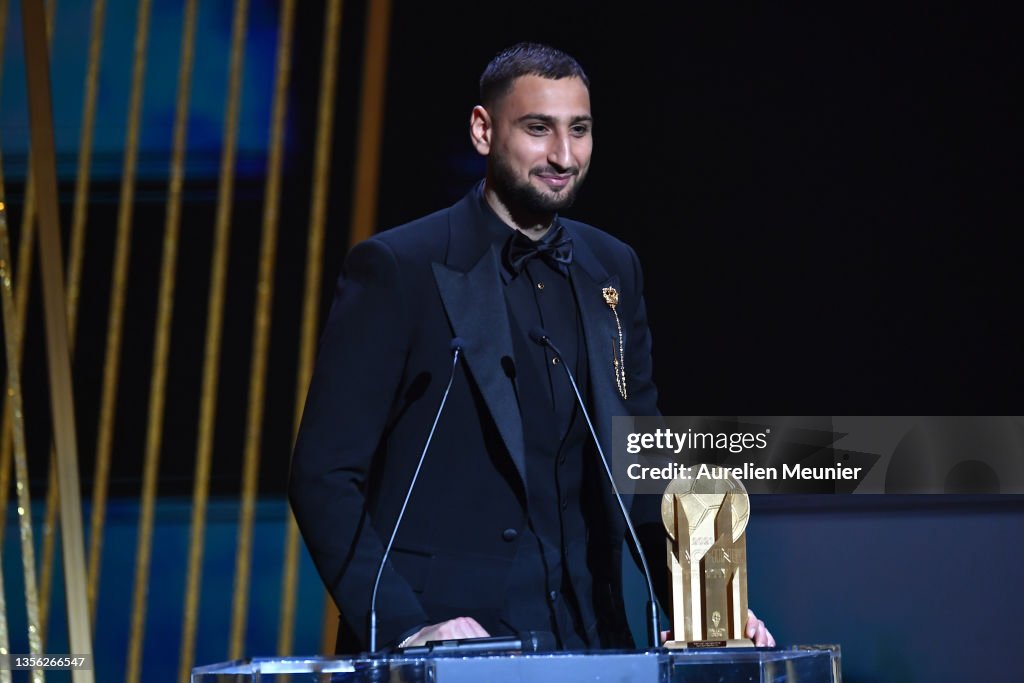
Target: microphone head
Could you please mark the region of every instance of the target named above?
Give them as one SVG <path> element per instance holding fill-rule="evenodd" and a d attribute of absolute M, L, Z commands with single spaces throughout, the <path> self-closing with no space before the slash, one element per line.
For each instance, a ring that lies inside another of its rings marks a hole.
<path fill-rule="evenodd" d="M 460 337 L 456 336 L 451 339 L 450 344 L 450 350 L 453 352 L 462 350 L 464 348 L 465 344 L 464 340 Z"/>
<path fill-rule="evenodd" d="M 543 328 L 538 326 L 532 328 L 529 332 L 530 338 L 536 343 L 543 346 L 548 346 L 550 342 L 548 335 Z"/>
<path fill-rule="evenodd" d="M 557 648 L 557 644 L 553 633 L 542 631 L 527 631 L 516 634 L 521 642 L 522 652 L 554 652 Z"/>

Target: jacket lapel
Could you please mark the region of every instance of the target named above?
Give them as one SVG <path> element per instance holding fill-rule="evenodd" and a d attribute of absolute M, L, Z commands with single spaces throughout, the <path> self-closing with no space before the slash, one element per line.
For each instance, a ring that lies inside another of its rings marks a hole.
<path fill-rule="evenodd" d="M 522 420 L 517 398 L 514 377 L 514 356 L 511 330 L 501 282 L 498 259 L 489 242 L 473 224 L 472 206 L 468 203 L 476 198 L 472 194 L 451 208 L 449 249 L 445 264 L 432 263 L 434 275 L 447 316 L 455 334 L 464 341 L 464 358 L 480 391 L 526 489 L 525 447 Z"/>
<path fill-rule="evenodd" d="M 613 364 L 613 353 L 617 354 L 619 339 L 614 316 L 603 295 L 603 290 L 610 286 L 621 292 L 619 276 L 609 274 L 582 238 L 567 225 L 573 237 L 573 262 L 570 267 L 571 278 L 579 308 L 585 334 L 591 392 L 591 416 L 602 449 L 612 467 L 612 415 L 629 415 L 628 409 L 617 388 Z M 609 518 L 621 525 L 616 502 L 610 499 Z M 624 345 L 628 345 L 628 328 L 622 327 Z M 624 492 L 623 496 L 628 508 L 630 496 Z"/>

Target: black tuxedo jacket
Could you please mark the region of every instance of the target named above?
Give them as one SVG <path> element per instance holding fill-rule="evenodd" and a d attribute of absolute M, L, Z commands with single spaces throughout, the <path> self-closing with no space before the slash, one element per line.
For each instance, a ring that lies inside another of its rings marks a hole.
<path fill-rule="evenodd" d="M 451 339 L 460 336 L 465 345 L 451 391 L 383 577 L 378 598 L 378 643 L 387 644 L 411 627 L 464 615 L 476 618 L 487 629 L 500 632 L 505 583 L 527 515 L 527 464 L 510 325 L 499 272 L 499 258 L 483 226 L 476 225 L 473 191 L 454 206 L 377 235 L 353 248 L 346 260 L 320 346 L 291 467 L 289 494 L 295 517 L 321 577 L 341 611 L 338 652 L 355 652 L 366 648 L 371 590 L 377 569 L 452 368 Z M 612 415 L 656 415 L 656 393 L 651 376 L 650 339 L 642 295 L 642 274 L 635 253 L 622 242 L 586 224 L 562 219 L 575 245 L 570 275 L 577 297 L 588 354 L 590 406 L 597 434 L 610 458 Z M 621 552 L 624 523 L 607 489 L 602 534 L 586 539 L 593 558 L 594 597 L 606 643 L 621 642 L 625 623 L 621 600 Z M 620 334 L 601 289 L 615 287 L 624 343 L 628 400 L 622 399 L 615 385 L 613 362 Z"/>

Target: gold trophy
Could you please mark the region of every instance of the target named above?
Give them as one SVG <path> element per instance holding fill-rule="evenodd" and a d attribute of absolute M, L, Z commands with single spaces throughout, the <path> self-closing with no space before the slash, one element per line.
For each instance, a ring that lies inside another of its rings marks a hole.
<path fill-rule="evenodd" d="M 672 640 L 666 643 L 668 648 L 753 646 L 753 642 L 745 636 L 748 598 L 747 587 L 745 530 L 749 517 L 749 500 L 747 492 L 739 480 L 730 476 L 726 478 L 673 479 L 662 497 L 662 516 L 667 535 L 668 562 L 671 581 Z"/>

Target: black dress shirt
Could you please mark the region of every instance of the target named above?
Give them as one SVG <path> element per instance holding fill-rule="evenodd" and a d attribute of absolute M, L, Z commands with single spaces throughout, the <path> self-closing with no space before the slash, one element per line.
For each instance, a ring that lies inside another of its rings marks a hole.
<path fill-rule="evenodd" d="M 516 557 L 505 592 L 504 623 L 512 633 L 528 630 L 552 631 L 563 649 L 599 648 L 586 541 L 587 525 L 584 510 L 589 501 L 585 485 L 590 479 L 585 466 L 590 438 L 575 395 L 561 363 L 566 362 L 585 397 L 587 389 L 587 354 L 577 303 L 570 278 L 541 258 L 531 258 L 517 275 L 507 260 L 507 248 L 515 230 L 500 220 L 483 198 L 482 187 L 478 188 L 480 224 L 488 233 L 503 265 L 501 272 L 513 338 L 515 377 L 527 452 L 528 527 L 519 532 Z M 543 328 L 563 354 L 562 360 L 530 338 L 530 330 Z M 553 227 L 544 237 L 552 237 Z"/>

